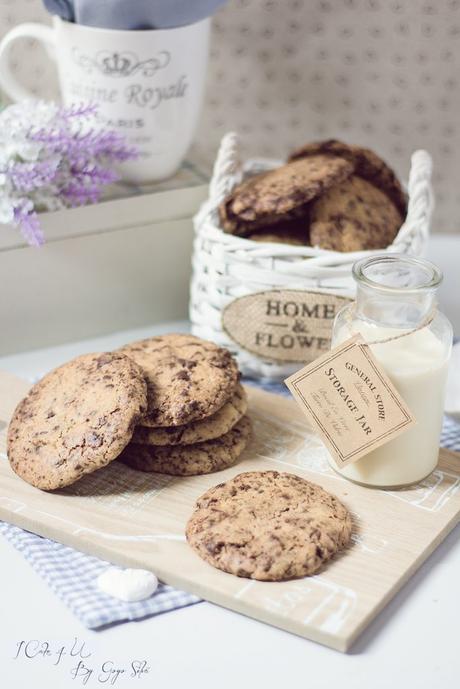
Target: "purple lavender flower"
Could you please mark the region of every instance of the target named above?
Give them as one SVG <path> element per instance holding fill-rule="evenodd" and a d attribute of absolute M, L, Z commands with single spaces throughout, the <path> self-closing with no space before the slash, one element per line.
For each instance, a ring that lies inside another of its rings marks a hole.
<path fill-rule="evenodd" d="M 33 163 L 28 162 L 26 163 L 16 161 L 11 164 L 7 173 L 13 186 L 16 191 L 27 193 L 47 185 L 53 180 L 56 174 L 56 167 L 57 161 L 49 160 L 44 160 Z"/>
<path fill-rule="evenodd" d="M 64 119 L 69 119 L 75 117 L 79 118 L 93 116 L 97 116 L 97 104 L 93 103 L 78 103 L 70 105 L 64 108 L 59 108 L 59 115 Z"/>
<path fill-rule="evenodd" d="M 38 247 L 44 243 L 44 237 L 36 211 L 25 210 L 25 208 L 22 204 L 14 209 L 14 215 L 15 221 L 19 226 L 23 236 L 30 245 Z"/>
<path fill-rule="evenodd" d="M 38 102 L 9 106 L 0 115 L 0 147 L 9 152 L 8 158 L 0 153 L 0 223 L 12 222 L 20 227 L 22 234 L 30 245 L 38 246 L 44 242 L 37 212 L 98 202 L 104 186 L 117 180 L 119 176 L 112 165 L 137 157 L 137 151 L 127 145 L 124 138 L 115 131 L 102 129 L 96 125 L 97 107 L 91 104 L 77 104 L 64 108 L 59 108 L 52 104 Z"/>

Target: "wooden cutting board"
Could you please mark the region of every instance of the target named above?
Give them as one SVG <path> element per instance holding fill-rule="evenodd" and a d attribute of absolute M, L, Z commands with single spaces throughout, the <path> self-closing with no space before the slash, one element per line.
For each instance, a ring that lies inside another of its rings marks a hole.
<path fill-rule="evenodd" d="M 249 387 L 250 413 L 254 423 L 254 439 L 237 464 L 231 468 L 216 474 L 187 478 L 139 473 L 115 461 L 107 467 L 58 492 L 46 493 L 31 487 L 13 474 L 6 459 L 5 448 L 6 425 L 15 405 L 28 389 L 28 383 L 0 371 L 0 518 L 39 534 L 120 565 L 152 569 L 164 582 L 194 593 L 210 601 L 342 651 L 347 650 L 362 631 L 456 524 L 460 513 L 460 456 L 441 449 L 439 467 L 427 480 L 408 490 L 384 491 L 359 487 L 347 481 L 330 469 L 325 447 L 309 430 L 297 405 L 291 400 Z M 212 485 L 230 478 L 242 471 L 267 469 L 293 472 L 319 484 L 336 494 L 352 511 L 354 522 L 353 544 L 316 576 L 280 583 L 259 582 L 235 577 L 215 569 L 201 560 L 185 542 L 184 528 L 196 498 Z"/>

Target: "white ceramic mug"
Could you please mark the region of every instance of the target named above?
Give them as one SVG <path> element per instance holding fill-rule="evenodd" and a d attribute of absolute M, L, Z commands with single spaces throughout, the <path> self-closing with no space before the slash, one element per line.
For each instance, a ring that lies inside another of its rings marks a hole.
<path fill-rule="evenodd" d="M 173 174 L 179 167 L 191 143 L 199 117 L 203 97 L 208 55 L 210 19 L 205 19 L 194 24 L 168 30 L 117 30 L 103 29 L 70 23 L 54 16 L 53 27 L 31 23 L 19 25 L 8 32 L 0 43 L 0 85 L 9 97 L 16 101 L 34 97 L 14 78 L 9 65 L 9 48 L 16 39 L 26 37 L 38 39 L 47 46 L 49 54 L 57 63 L 63 104 L 90 102 L 97 104 L 101 124 L 125 134 L 129 142 L 140 150 L 140 157 L 135 161 L 124 163 L 121 172 L 125 180 L 140 183 L 163 179 Z"/>

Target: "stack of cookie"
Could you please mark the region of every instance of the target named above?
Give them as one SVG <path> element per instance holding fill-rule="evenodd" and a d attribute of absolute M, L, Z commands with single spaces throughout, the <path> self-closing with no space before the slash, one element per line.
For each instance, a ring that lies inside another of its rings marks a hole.
<path fill-rule="evenodd" d="M 224 231 L 256 241 L 307 245 L 341 252 L 382 249 L 391 244 L 403 223 L 407 210 L 406 195 L 393 170 L 372 150 L 334 140 L 310 143 L 291 154 L 287 164 L 273 170 L 253 176 L 236 187 L 219 208 L 220 223 Z"/>
<path fill-rule="evenodd" d="M 120 459 L 129 466 L 139 470 L 186 476 L 219 471 L 233 464 L 246 446 L 251 430 L 249 419 L 245 416 L 247 409 L 246 393 L 239 382 L 239 374 L 236 362 L 228 351 L 211 343 L 190 335 L 177 334 L 156 337 L 131 344 L 119 350 L 141 366 L 147 383 L 147 411 L 134 432 L 132 440 L 120 455 Z"/>
<path fill-rule="evenodd" d="M 8 457 L 12 468 L 24 480 L 43 490 L 53 490 L 73 483 L 83 476 L 101 468 L 117 458 L 138 469 L 177 475 L 192 475 L 220 470 L 234 463 L 244 448 L 250 436 L 251 426 L 246 415 L 247 399 L 239 380 L 237 364 L 228 351 L 191 335 L 164 335 L 128 345 L 120 351 L 80 356 L 48 374 L 32 388 L 15 410 L 8 429 Z"/>

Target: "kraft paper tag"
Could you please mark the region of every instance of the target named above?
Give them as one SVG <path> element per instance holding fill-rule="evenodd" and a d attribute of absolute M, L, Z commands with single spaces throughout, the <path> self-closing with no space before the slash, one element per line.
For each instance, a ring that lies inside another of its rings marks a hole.
<path fill-rule="evenodd" d="M 391 440 L 412 426 L 416 421 L 406 404 L 380 365 L 373 356 L 361 335 L 356 335 L 286 379 L 285 383 L 331 453 L 337 465 L 341 467 L 355 461 Z"/>
<path fill-rule="evenodd" d="M 226 306 L 222 315 L 222 327 L 232 340 L 246 350 L 265 359 L 281 362 L 307 363 L 312 361 L 330 349 L 330 341 L 333 321 L 338 311 L 352 299 L 328 293 L 303 290 L 287 289 L 263 291 L 237 298 Z"/>

